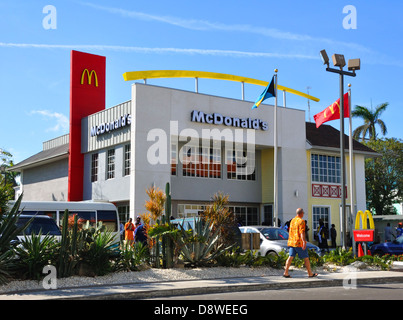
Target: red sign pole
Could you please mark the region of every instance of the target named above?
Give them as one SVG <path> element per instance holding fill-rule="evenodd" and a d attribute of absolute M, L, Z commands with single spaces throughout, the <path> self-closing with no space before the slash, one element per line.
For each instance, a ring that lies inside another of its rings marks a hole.
<path fill-rule="evenodd" d="M 95 113 L 105 109 L 105 89 L 106 57 L 95 55 L 77 51 L 71 51 L 71 58 L 70 87 L 70 122 L 69 145 L 68 189 L 68 201 L 79 201 L 83 200 L 84 157 L 81 151 L 81 119 Z"/>

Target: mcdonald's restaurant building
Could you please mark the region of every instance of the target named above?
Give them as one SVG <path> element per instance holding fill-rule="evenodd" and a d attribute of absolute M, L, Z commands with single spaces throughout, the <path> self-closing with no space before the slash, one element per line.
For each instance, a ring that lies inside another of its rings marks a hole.
<path fill-rule="evenodd" d="M 309 236 L 311 241 L 320 218 L 340 231 L 341 174 L 340 170 L 339 131 L 328 125 L 323 125 L 317 128 L 314 123 L 305 122 L 305 111 L 277 106 L 277 188 L 274 179 L 274 120 L 275 107 L 267 104 L 251 111 L 251 102 L 138 83 L 134 83 L 131 88 L 131 100 L 105 109 L 105 58 L 80 52 L 72 51 L 71 80 L 70 133 L 43 143 L 43 150 L 15 165 L 12 169 L 21 173 L 21 190 L 26 201 L 108 201 L 116 205 L 123 221 L 145 212 L 144 204 L 147 199 L 146 189 L 153 185 L 165 191 L 166 182 L 170 183 L 172 203 L 172 214 L 176 217 L 189 217 L 198 215 L 218 191 L 229 195 L 229 206 L 243 225 L 273 224 L 274 187 L 278 190 L 278 217 L 282 224 L 294 217 L 297 207 L 303 208 L 310 232 Z M 355 210 L 366 210 L 364 159 L 375 152 L 354 140 L 355 194 Z M 351 202 L 347 191 L 346 203 Z M 347 158 L 347 182 L 349 171 Z M 346 136 L 346 149 L 349 142 Z"/>

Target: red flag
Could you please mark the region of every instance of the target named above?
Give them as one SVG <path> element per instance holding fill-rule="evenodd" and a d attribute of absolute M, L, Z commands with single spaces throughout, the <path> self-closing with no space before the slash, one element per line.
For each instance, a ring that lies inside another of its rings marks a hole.
<path fill-rule="evenodd" d="M 317 128 L 322 124 L 328 121 L 339 119 L 340 119 L 340 97 L 339 99 L 329 106 L 324 110 L 318 114 L 314 115 L 314 118 L 316 125 Z M 348 118 L 349 116 L 349 104 L 348 93 L 345 93 L 343 103 L 344 101 L 344 118 Z"/>

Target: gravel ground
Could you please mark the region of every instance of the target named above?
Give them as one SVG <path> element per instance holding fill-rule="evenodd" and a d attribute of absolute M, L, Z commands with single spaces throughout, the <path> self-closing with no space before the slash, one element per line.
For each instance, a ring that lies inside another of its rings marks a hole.
<path fill-rule="evenodd" d="M 186 268 L 170 269 L 158 269 L 150 268 L 142 271 L 130 272 L 116 272 L 105 276 L 93 277 L 81 277 L 75 276 L 61 279 L 57 279 L 57 288 L 62 288 L 82 286 L 105 285 L 145 282 L 175 281 L 184 280 L 193 280 L 208 279 L 265 276 L 281 276 L 284 270 L 264 267 L 253 268 L 247 267 L 234 268 L 214 267 L 212 268 L 194 268 L 190 269 Z M 13 292 L 33 290 L 39 290 L 43 289 L 42 281 L 27 280 L 29 281 L 13 281 L 0 287 L 0 294 Z M 343 268 L 332 266 L 328 266 L 324 268 L 314 270 L 319 273 L 338 272 L 350 272 L 352 267 L 362 270 L 368 270 L 368 267 L 348 266 Z M 306 269 L 298 269 L 291 267 L 290 271 L 295 274 L 300 273 L 305 273 Z"/>

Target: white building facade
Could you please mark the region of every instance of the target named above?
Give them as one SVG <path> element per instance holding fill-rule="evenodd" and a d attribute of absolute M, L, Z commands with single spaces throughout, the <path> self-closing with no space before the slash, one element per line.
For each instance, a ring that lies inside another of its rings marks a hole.
<path fill-rule="evenodd" d="M 229 195 L 230 207 L 243 225 L 273 224 L 274 184 L 274 106 L 264 105 L 252 110 L 250 102 L 168 88 L 135 83 L 132 87 L 132 99 L 83 118 L 81 124 L 81 151 L 84 156 L 83 200 L 104 201 L 112 202 L 117 206 L 123 221 L 145 212 L 146 189 L 152 186 L 165 190 L 166 183 L 170 183 L 172 203 L 172 214 L 176 217 L 188 217 L 196 215 L 210 202 L 215 193 L 220 192 Z M 340 198 L 316 193 L 314 186 L 339 190 L 341 186 L 337 179 L 324 183 L 315 174 L 315 155 L 325 155 L 336 159 L 335 175 L 340 175 L 337 166 L 338 148 L 327 144 L 311 134 L 313 124 L 305 123 L 305 111 L 289 108 L 277 107 L 278 181 L 278 217 L 283 223 L 294 217 L 296 208 L 300 207 L 306 210 L 309 229 L 313 230 L 322 211 L 315 208 L 327 207 L 328 222 L 339 226 L 337 215 Z M 17 164 L 13 169 L 21 172 L 21 190 L 24 194 L 24 200 L 67 200 L 68 178 L 69 139 L 64 136 L 45 143 L 43 151 Z M 365 207 L 365 175 L 364 158 L 374 152 L 355 141 L 356 154 L 355 159 L 357 176 L 356 205 L 359 210 Z M 328 130 L 330 135 L 339 136 L 338 130 L 329 131 L 329 126 L 322 125 L 322 130 Z"/>

